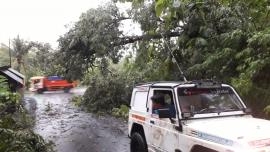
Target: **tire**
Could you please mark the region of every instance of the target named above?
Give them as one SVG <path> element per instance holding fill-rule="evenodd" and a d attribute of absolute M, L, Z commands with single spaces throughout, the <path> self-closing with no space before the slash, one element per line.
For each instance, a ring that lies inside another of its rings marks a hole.
<path fill-rule="evenodd" d="M 140 133 L 136 132 L 134 133 L 133 133 L 131 137 L 130 150 L 132 152 L 148 152 L 147 148 L 147 144 L 146 143 L 143 136 Z"/>

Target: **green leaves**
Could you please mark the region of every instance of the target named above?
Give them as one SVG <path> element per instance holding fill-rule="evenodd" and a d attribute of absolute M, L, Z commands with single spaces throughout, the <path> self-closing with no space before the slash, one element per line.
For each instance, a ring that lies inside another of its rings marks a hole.
<path fill-rule="evenodd" d="M 7 152 L 7 151 L 12 152 L 20 151 L 23 152 L 46 152 L 53 151 L 50 149 L 46 147 L 50 146 L 42 139 L 42 137 L 36 134 L 29 130 L 19 131 L 15 131 L 13 130 L 0 128 L 0 151 Z"/>
<path fill-rule="evenodd" d="M 87 81 L 89 86 L 84 95 L 82 99 L 82 100 L 79 101 L 81 105 L 86 106 L 89 111 L 98 113 L 109 112 L 114 108 L 123 105 L 128 105 L 133 85 L 132 79 L 123 74 L 118 70 L 117 69 L 118 72 L 114 74 L 114 73 L 105 76 L 100 73 L 100 71 L 96 71 L 93 75 L 93 73 L 89 76 Z"/>
<path fill-rule="evenodd" d="M 114 81 L 119 80 L 128 83 L 132 80 L 148 81 L 161 80 L 179 80 L 180 77 L 176 67 L 172 62 L 172 58 L 168 48 L 165 47 L 163 38 L 157 36 L 161 33 L 172 32 L 177 32 L 181 35 L 175 38 L 165 37 L 173 49 L 173 53 L 190 80 L 194 79 L 211 78 L 217 79 L 229 83 L 233 83 L 247 99 L 248 103 L 252 103 L 251 99 L 257 101 L 259 97 L 264 96 L 263 103 L 256 108 L 261 112 L 264 107 L 270 103 L 266 100 L 267 94 L 264 90 L 268 90 L 270 82 L 270 32 L 269 28 L 270 24 L 269 3 L 265 0 L 245 0 L 233 1 L 225 0 L 221 1 L 207 0 L 182 0 L 179 7 L 173 7 L 173 0 L 157 0 L 153 1 L 135 0 L 120 0 L 123 1 L 133 2 L 132 9 L 128 12 L 129 18 L 140 25 L 143 36 L 130 36 L 126 37 L 119 29 L 119 21 L 122 17 L 114 5 L 109 5 L 99 8 L 99 10 L 92 9 L 82 15 L 80 19 L 71 30 L 59 39 L 60 45 L 60 51 L 59 56 L 64 62 L 56 65 L 64 65 L 62 72 L 69 76 L 78 76 L 79 79 L 91 67 L 99 66 L 103 71 L 101 75 L 106 76 L 110 75 L 106 67 L 110 66 L 110 60 L 117 64 L 121 57 L 119 50 L 124 48 L 123 46 L 128 43 L 134 43 L 132 47 L 133 50 L 132 57 L 126 59 L 124 75 L 128 78 L 123 80 L 117 76 L 103 79 L 95 79 L 91 76 L 90 82 L 94 87 L 89 87 L 88 100 L 96 107 L 105 105 L 105 103 L 112 103 L 109 97 L 105 95 L 103 99 L 96 97 L 94 101 L 92 96 L 97 96 L 101 93 L 112 95 L 114 91 L 109 91 L 95 88 L 101 88 L 112 84 L 118 87 L 121 85 Z M 99 75 L 93 75 L 97 77 L 102 77 Z M 253 98 L 249 96 L 252 92 Z"/>
<path fill-rule="evenodd" d="M 8 86 L 7 79 L 4 77 L 0 75 L 0 116 L 8 111 L 13 112 L 15 112 L 19 102 L 19 94 L 13 93 L 11 93 Z"/>
<path fill-rule="evenodd" d="M 30 123 L 29 119 L 30 119 L 22 109 L 20 102 L 20 96 L 16 93 L 11 93 L 9 90 L 6 77 L 0 76 L 0 151 L 6 152 L 8 151 L 13 152 L 17 151 L 28 152 L 35 152 L 37 151 L 42 152 L 46 152 L 50 151 L 49 145 L 42 139 L 42 137 L 34 133 L 29 129 Z"/>
<path fill-rule="evenodd" d="M 169 7 L 168 6 L 169 1 L 167 0 L 156 0 L 155 11 L 156 9 L 156 15 L 159 16 L 160 16 L 162 12 L 167 8 L 165 7 Z"/>
<path fill-rule="evenodd" d="M 122 54 L 118 52 L 122 46 L 115 46 L 116 42 L 117 44 L 119 39 L 123 32 L 119 29 L 120 21 L 127 19 L 123 16 L 122 16 L 115 4 L 111 3 L 107 3 L 105 6 L 101 6 L 97 9 L 90 9 L 85 13 L 82 14 L 79 21 L 63 36 L 58 40 L 60 45 L 60 50 L 58 54 L 61 58 L 60 63 L 64 69 L 63 73 L 67 78 L 78 79 L 82 77 L 85 71 L 87 71 L 89 67 L 94 67 L 97 61 L 107 59 L 112 59 L 116 64 L 119 60 Z"/>
<path fill-rule="evenodd" d="M 112 115 L 116 117 L 120 117 L 125 119 L 128 120 L 128 115 L 129 109 L 126 105 L 122 105 L 118 108 L 113 108 L 112 111 Z"/>
<path fill-rule="evenodd" d="M 2 46 L 0 46 L 0 57 L 1 55 L 0 62 L 0 66 L 5 66 L 9 65 L 9 61 L 10 63 L 9 58 L 10 60 L 9 55 L 9 50 L 8 46 L 6 46 L 2 44 Z"/>
<path fill-rule="evenodd" d="M 0 93 L 3 93 L 7 91 L 8 89 L 8 85 L 7 80 L 4 76 L 0 75 Z"/>

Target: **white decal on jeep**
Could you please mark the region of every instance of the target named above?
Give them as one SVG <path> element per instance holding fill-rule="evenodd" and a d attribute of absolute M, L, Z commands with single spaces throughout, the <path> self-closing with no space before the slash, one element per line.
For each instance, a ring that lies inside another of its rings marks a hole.
<path fill-rule="evenodd" d="M 233 141 L 223 138 L 216 136 L 215 136 L 205 133 L 192 130 L 191 133 L 193 135 L 198 138 L 209 141 L 224 145 L 231 146 L 233 145 Z"/>

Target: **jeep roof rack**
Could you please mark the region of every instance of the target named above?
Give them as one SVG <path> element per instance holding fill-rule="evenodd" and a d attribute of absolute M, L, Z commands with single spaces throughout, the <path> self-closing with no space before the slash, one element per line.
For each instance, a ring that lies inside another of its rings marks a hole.
<path fill-rule="evenodd" d="M 134 86 L 137 87 L 161 87 L 172 88 L 179 85 L 185 83 L 182 81 L 155 81 L 153 82 L 139 83 Z"/>
<path fill-rule="evenodd" d="M 186 81 L 188 82 L 182 81 L 155 81 L 151 82 L 139 83 L 135 84 L 134 87 L 161 87 L 172 88 L 176 87 L 180 85 L 187 84 L 196 84 L 194 85 L 202 87 L 205 86 L 203 87 L 210 86 L 217 87 L 221 85 L 221 83 L 217 81 L 209 79 L 205 79 L 207 80 L 200 80 Z"/>

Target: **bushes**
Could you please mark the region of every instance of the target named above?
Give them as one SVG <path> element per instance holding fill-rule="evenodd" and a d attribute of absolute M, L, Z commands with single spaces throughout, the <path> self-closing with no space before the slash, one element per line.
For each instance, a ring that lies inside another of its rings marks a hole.
<path fill-rule="evenodd" d="M 32 118 L 29 117 L 23 108 L 20 103 L 20 97 L 18 94 L 9 92 L 8 86 L 4 77 L 0 77 L 0 151 L 7 151 L 34 152 L 43 152 L 52 151 L 50 145 L 45 142 L 42 137 L 36 134 L 31 130 L 32 122 Z"/>
<path fill-rule="evenodd" d="M 266 118 L 267 116 L 268 108 L 264 108 L 269 104 L 270 92 L 269 94 L 270 89 L 265 89 L 261 88 L 255 84 L 248 78 L 244 75 L 239 78 L 235 79 L 233 79 L 232 84 L 236 89 L 239 93 L 243 100 L 247 105 L 248 107 L 252 109 L 253 113 L 254 116 L 257 117 Z"/>
<path fill-rule="evenodd" d="M 111 112 L 113 108 L 118 107 L 122 105 L 128 105 L 130 99 L 132 88 L 133 87 L 129 81 L 122 75 L 112 75 L 104 76 L 100 75 L 98 76 L 92 77 L 89 82 L 89 86 L 84 95 L 82 100 L 82 104 L 86 106 L 89 111 L 94 112 Z"/>
<path fill-rule="evenodd" d="M 27 152 L 47 152 L 48 150 L 48 146 L 41 136 L 38 135 L 29 130 L 17 130 L 17 131 L 9 129 L 0 128 L 0 151 L 14 151 Z"/>
<path fill-rule="evenodd" d="M 72 102 L 77 106 L 81 106 L 82 105 L 83 97 L 84 96 L 78 95 L 80 96 L 76 96 L 72 97 L 71 102 Z"/>
<path fill-rule="evenodd" d="M 128 109 L 127 105 L 129 105 L 130 100 L 132 92 L 134 82 L 138 76 L 134 73 L 130 74 L 126 68 L 129 66 L 121 64 L 115 65 L 111 64 L 108 68 L 96 68 L 86 74 L 83 80 L 83 84 L 89 86 L 83 96 L 78 96 L 73 98 L 72 101 L 77 105 L 86 108 L 90 112 L 101 114 L 111 114 L 118 117 L 127 117 Z"/>
<path fill-rule="evenodd" d="M 15 93 L 11 93 L 9 90 L 8 84 L 7 83 L 7 79 L 4 77 L 0 75 L 0 116 L 5 114 L 8 113 L 14 113 L 18 107 L 19 103 L 19 99 L 20 97 L 19 95 Z"/>
<path fill-rule="evenodd" d="M 117 116 L 115 117 L 120 117 L 126 119 L 128 119 L 128 113 L 129 109 L 126 105 L 122 105 L 118 108 L 113 108 L 112 111 L 112 115 Z"/>

